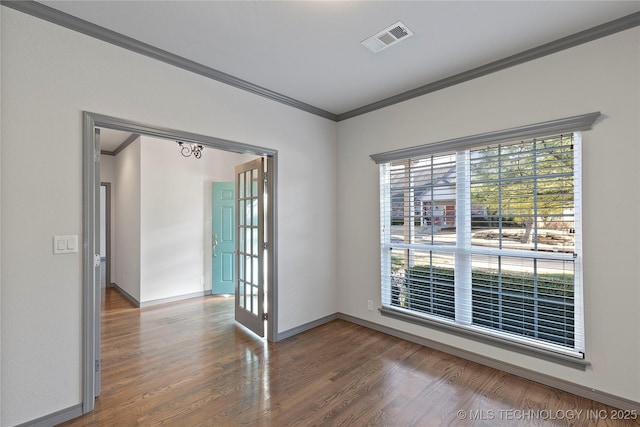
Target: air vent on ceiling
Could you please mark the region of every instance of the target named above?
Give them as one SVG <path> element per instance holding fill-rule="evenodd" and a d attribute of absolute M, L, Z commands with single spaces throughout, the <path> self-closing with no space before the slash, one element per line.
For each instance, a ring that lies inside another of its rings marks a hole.
<path fill-rule="evenodd" d="M 394 24 L 361 42 L 361 44 L 373 52 L 376 53 L 413 35 L 413 32 L 405 25 L 399 21 Z"/>

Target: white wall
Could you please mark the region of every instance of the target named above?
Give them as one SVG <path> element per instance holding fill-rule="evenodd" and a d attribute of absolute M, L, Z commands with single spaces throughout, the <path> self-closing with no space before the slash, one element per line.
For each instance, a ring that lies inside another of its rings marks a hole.
<path fill-rule="evenodd" d="M 138 138 L 121 151 L 115 159 L 115 189 L 113 196 L 116 205 L 115 216 L 117 225 L 115 234 L 115 238 L 112 242 L 115 254 L 114 258 L 116 266 L 111 281 L 139 302 L 141 295 L 140 285 L 141 281 L 141 150 L 141 137 Z"/>
<path fill-rule="evenodd" d="M 82 111 L 89 111 L 145 123 L 278 149 L 279 262 L 278 267 L 279 328 L 280 332 L 336 312 L 336 180 L 335 175 L 336 141 L 335 123 L 136 54 L 4 7 L 2 15 L 2 246 L 2 426 L 13 426 L 81 403 L 82 265 L 81 254 L 52 255 L 52 235 L 82 235 Z M 30 148 L 28 157 L 23 150 L 27 143 Z"/>
<path fill-rule="evenodd" d="M 110 251 L 111 253 L 110 274 L 112 282 L 113 282 L 116 276 L 116 251 L 115 242 L 117 225 L 116 216 L 116 207 L 117 205 L 115 197 L 116 167 L 116 160 L 114 156 L 108 155 L 101 155 L 100 166 L 100 178 L 101 182 L 110 183 L 111 185 L 111 205 L 110 203 L 111 227 L 110 231 L 111 245 Z"/>
<path fill-rule="evenodd" d="M 107 194 L 106 187 L 100 186 L 99 192 L 100 196 L 100 254 L 101 258 L 105 258 L 107 254 L 106 245 L 107 240 L 106 229 L 107 211 L 106 213 L 107 198 Z"/>
<path fill-rule="evenodd" d="M 211 290 L 211 253 L 210 249 L 211 239 L 211 184 L 212 180 L 234 181 L 234 166 L 248 160 L 247 155 L 243 155 L 205 148 L 201 159 L 182 157 L 175 141 L 166 140 L 142 136 L 141 171 L 141 265 L 140 298 L 141 303 Z"/>
<path fill-rule="evenodd" d="M 114 184 L 115 180 L 116 174 L 115 164 L 116 160 L 116 156 L 108 155 L 100 155 L 100 178 L 101 182 L 106 182 Z"/>
<path fill-rule="evenodd" d="M 203 291 L 203 243 L 204 201 L 202 197 L 202 176 L 199 164 L 192 159 L 179 158 L 175 142 L 152 140 L 142 136 L 140 203 L 141 207 L 140 254 L 141 260 L 140 303 L 170 297 L 179 294 L 186 294 Z"/>
<path fill-rule="evenodd" d="M 503 361 L 621 397 L 640 402 L 640 309 L 640 288 L 637 281 L 640 276 L 640 191 L 640 167 L 640 29 L 634 28 L 587 44 L 377 111 L 338 124 L 338 175 L 340 186 L 338 201 L 339 232 L 338 237 L 339 265 L 338 299 L 341 312 Z M 586 357 L 592 364 L 585 372 L 426 328 L 383 317 L 377 311 L 367 312 L 367 298 L 380 305 L 378 168 L 369 158 L 370 154 L 556 119 L 600 110 L 603 115 L 592 130 L 583 134 L 584 281 L 586 328 Z"/>

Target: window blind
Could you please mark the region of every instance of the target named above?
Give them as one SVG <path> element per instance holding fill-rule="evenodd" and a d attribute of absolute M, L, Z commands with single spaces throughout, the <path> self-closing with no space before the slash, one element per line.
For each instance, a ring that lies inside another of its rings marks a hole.
<path fill-rule="evenodd" d="M 415 148 L 408 150 L 415 156 L 380 163 L 381 272 L 381 292 L 383 309 L 456 326 L 498 338 L 582 359 L 584 351 L 581 262 L 581 134 L 571 130 L 550 136 L 539 123 L 534 131 L 546 136 L 513 141 L 488 142 L 484 137 L 480 145 L 475 145 L 469 137 L 452 152 L 447 145 L 440 145 L 441 153 L 434 152 L 431 146 L 425 155 Z M 584 123 L 576 126 L 577 118 L 570 118 L 574 128 L 589 129 L 599 113 L 582 116 Z"/>

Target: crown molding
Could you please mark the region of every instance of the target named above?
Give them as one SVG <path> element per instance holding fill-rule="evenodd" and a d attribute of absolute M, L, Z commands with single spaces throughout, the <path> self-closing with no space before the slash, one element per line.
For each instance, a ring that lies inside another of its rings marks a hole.
<path fill-rule="evenodd" d="M 337 122 L 345 120 L 396 104 L 499 71 L 626 30 L 640 25 L 640 11 L 565 37 L 463 72 L 363 106 L 340 114 L 330 112 L 281 94 L 158 48 L 52 8 L 32 0 L 1 0 L 2 5 L 118 46 L 217 81 L 321 117 Z"/>
<path fill-rule="evenodd" d="M 2 0 L 2 5 L 89 36 L 183 69 L 240 89 L 298 109 L 333 121 L 337 120 L 337 115 L 327 111 L 265 88 L 215 69 L 206 66 L 116 32 L 97 25 L 60 11 L 32 0 Z"/>
<path fill-rule="evenodd" d="M 337 121 L 341 121 L 361 115 L 402 102 L 496 72 L 564 50 L 635 27 L 640 25 L 640 11 L 632 14 L 562 38 L 489 63 L 479 67 L 430 83 L 402 93 L 352 110 L 338 115 Z"/>

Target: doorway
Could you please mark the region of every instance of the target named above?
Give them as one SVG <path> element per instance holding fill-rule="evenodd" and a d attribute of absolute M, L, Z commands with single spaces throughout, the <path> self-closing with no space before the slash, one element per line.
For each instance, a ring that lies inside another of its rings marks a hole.
<path fill-rule="evenodd" d="M 277 289 L 276 285 L 277 271 L 277 232 L 276 228 L 277 150 L 187 132 L 148 125 L 108 116 L 85 112 L 83 118 L 83 220 L 85 232 L 83 238 L 83 284 L 85 292 L 83 298 L 83 413 L 93 411 L 95 398 L 99 393 L 99 349 L 100 341 L 99 318 L 101 287 L 99 277 L 100 259 L 100 178 L 99 174 L 100 160 L 100 144 L 96 132 L 96 128 L 106 128 L 204 146 L 219 150 L 261 156 L 267 165 L 265 177 L 265 239 L 269 242 L 268 253 L 264 257 L 264 286 L 266 293 L 265 305 L 269 308 L 269 315 L 266 324 L 266 338 L 270 341 L 277 341 Z"/>

